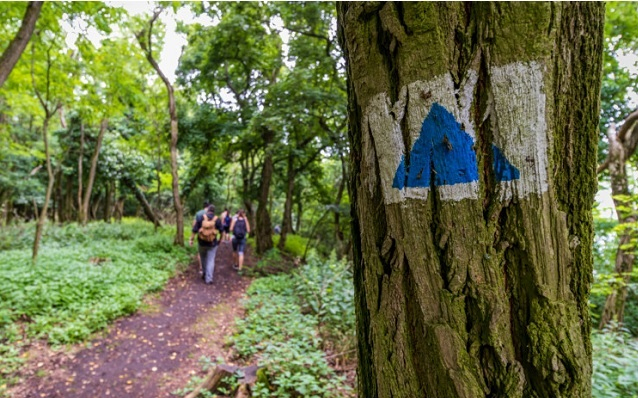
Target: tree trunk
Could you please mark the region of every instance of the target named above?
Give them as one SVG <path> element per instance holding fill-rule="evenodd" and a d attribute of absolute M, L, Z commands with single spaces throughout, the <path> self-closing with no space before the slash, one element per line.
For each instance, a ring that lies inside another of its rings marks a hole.
<path fill-rule="evenodd" d="M 303 207 L 301 195 L 301 191 L 297 196 L 297 213 L 296 226 L 295 230 L 297 231 L 297 234 L 301 235 L 301 225 L 303 213 Z"/>
<path fill-rule="evenodd" d="M 613 123 L 608 130 L 608 138 L 609 142 L 608 167 L 611 179 L 612 196 L 619 224 L 626 225 L 620 236 L 615 261 L 615 272 L 621 280 L 620 284 L 614 287 L 613 291 L 606 299 L 601 318 L 599 328 L 604 328 L 610 321 L 614 320 L 619 323 L 624 322 L 624 309 L 627 296 L 627 286 L 630 280 L 635 260 L 635 248 L 632 244 L 636 237 L 635 223 L 638 219 L 638 212 L 630 196 L 630 192 L 626 170 L 626 162 L 633 152 L 630 148 L 624 145 L 616 131 Z M 633 123 L 628 119 L 625 123 Z"/>
<path fill-rule="evenodd" d="M 32 35 L 43 4 L 40 0 L 36 2 L 29 2 L 20 28 L 13 39 L 5 50 L 0 58 L 0 87 L 2 87 L 27 45 Z"/>
<path fill-rule="evenodd" d="M 123 212 L 124 206 L 125 196 L 120 196 L 122 197 L 119 197 L 116 203 L 115 208 L 114 215 L 117 223 L 121 223 L 121 220 L 123 216 Z M 155 227 L 156 226 L 160 223 L 154 223 Z"/>
<path fill-rule="evenodd" d="M 179 194 L 179 181 L 177 159 L 178 126 L 177 121 L 176 107 L 174 94 L 171 86 L 167 82 L 167 87 L 170 87 L 169 91 L 169 95 L 171 126 L 171 145 L 170 149 L 171 163 L 172 187 L 173 191 L 174 206 L 176 214 L 176 219 L 177 229 L 174 243 L 180 246 L 184 246 L 184 233 L 183 210 Z"/>
<path fill-rule="evenodd" d="M 152 222 L 157 226 L 161 226 L 159 220 L 156 216 L 146 198 L 144 194 L 139 188 L 135 182 L 129 177 L 125 177 L 120 180 L 127 186 L 127 188 L 133 192 L 136 198 L 148 219 Z M 121 220 L 122 214 L 120 214 L 119 217 L 118 222 Z M 123 208 L 123 199 L 122 201 L 121 208 Z"/>
<path fill-rule="evenodd" d="M 293 199 L 295 176 L 294 159 L 291 153 L 288 158 L 288 165 L 286 187 L 286 196 L 280 238 L 278 245 L 278 250 L 284 250 L 287 236 L 292 230 L 292 213 Z"/>
<path fill-rule="evenodd" d="M 100 128 L 97 139 L 93 154 L 91 158 L 91 163 L 87 185 L 86 189 L 84 193 L 84 197 L 82 207 L 82 215 L 81 221 L 82 225 L 86 225 L 88 218 L 88 214 L 91 196 L 97 168 L 97 163 L 102 142 L 103 138 L 108 126 L 108 119 L 105 118 L 101 120 Z"/>
<path fill-rule="evenodd" d="M 12 222 L 14 213 L 13 202 L 12 198 L 9 195 L 9 197 L 6 204 L 5 226 L 9 226 Z"/>
<path fill-rule="evenodd" d="M 137 35 L 138 41 L 144 52 L 148 61 L 155 70 L 167 88 L 169 103 L 169 111 L 171 130 L 171 142 L 170 146 L 171 168 L 173 197 L 176 216 L 176 234 L 174 242 L 175 245 L 184 246 L 184 232 L 183 209 L 180 198 L 179 191 L 179 181 L 177 159 L 178 123 L 176 108 L 176 104 L 173 86 L 164 74 L 152 54 L 152 31 L 153 25 L 159 16 L 161 9 L 156 11 L 149 23 L 148 30 L 144 30 Z"/>
<path fill-rule="evenodd" d="M 70 221 L 73 219 L 77 220 L 77 217 L 72 217 L 73 212 L 74 208 L 73 203 L 73 195 L 74 191 L 73 180 L 73 175 L 68 175 L 67 178 L 65 194 L 65 221 Z"/>
<path fill-rule="evenodd" d="M 359 394 L 365 397 L 591 397 L 591 356 L 588 295 L 592 272 L 592 207 L 596 184 L 595 172 L 604 13 L 602 3 L 343 3 L 339 3 L 339 36 L 346 56 L 349 87 L 350 188 L 359 364 L 358 372 Z"/>
<path fill-rule="evenodd" d="M 113 204 L 112 203 L 112 199 L 114 188 L 114 182 L 110 181 L 112 182 L 107 182 L 106 189 L 106 194 L 104 212 L 103 214 L 105 222 L 110 223 L 111 221 L 112 208 Z"/>
<path fill-rule="evenodd" d="M 84 123 L 81 123 L 80 128 L 80 151 L 78 159 L 78 192 L 77 196 L 78 210 L 77 218 L 78 222 L 83 223 L 83 215 L 84 215 L 82 199 L 83 193 L 83 168 L 84 146 L 84 142 L 85 138 L 84 131 Z"/>
<path fill-rule="evenodd" d="M 50 199 L 52 194 L 55 177 L 52 168 L 49 148 L 48 139 L 48 126 L 51 115 L 47 113 L 47 115 L 44 120 L 42 128 L 42 134 L 44 145 L 46 166 L 48 177 L 48 182 L 43 207 L 37 220 L 35 236 L 32 253 L 32 259 L 34 263 L 36 262 L 40 243 L 43 231 L 44 225 L 47 219 L 47 212 Z"/>
<path fill-rule="evenodd" d="M 98 218 L 98 213 L 102 200 L 102 193 L 99 190 L 93 198 L 92 206 L 90 205 L 91 212 L 90 213 L 90 220 L 97 220 Z"/>
<path fill-rule="evenodd" d="M 342 167 L 342 174 L 338 189 L 336 198 L 335 202 L 334 223 L 336 246 L 336 251 L 338 256 L 341 257 L 345 255 L 346 251 L 344 241 L 344 234 L 341 228 L 340 206 L 345 188 L 346 182 L 346 176 L 345 161 L 342 156 L 341 169 Z"/>
<path fill-rule="evenodd" d="M 273 167 L 272 154 L 269 152 L 270 148 L 266 147 L 266 152 L 261 177 L 261 181 L 259 191 L 259 200 L 256 217 L 256 226 L 255 231 L 257 251 L 258 254 L 262 254 L 273 248 L 272 231 L 270 216 L 268 209 L 268 198 L 273 171 Z M 268 139 L 264 141 L 270 142 Z"/>

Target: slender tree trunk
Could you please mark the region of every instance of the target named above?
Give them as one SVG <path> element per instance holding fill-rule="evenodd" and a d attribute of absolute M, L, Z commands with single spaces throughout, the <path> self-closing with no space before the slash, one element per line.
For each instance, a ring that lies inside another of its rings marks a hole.
<path fill-rule="evenodd" d="M 90 169 L 82 206 L 82 215 L 81 222 L 83 226 L 87 223 L 91 196 L 97 168 L 97 163 L 104 135 L 108 127 L 108 119 L 105 118 L 101 120 L 100 128 L 91 161 Z"/>
<path fill-rule="evenodd" d="M 60 218 L 60 206 L 61 190 L 60 175 L 61 173 L 59 169 L 54 172 L 55 179 L 54 188 L 53 187 L 54 193 L 53 192 L 54 197 L 52 207 L 53 221 L 61 223 Z"/>
<path fill-rule="evenodd" d="M 171 158 L 171 170 L 174 205 L 176 216 L 176 224 L 177 229 L 174 243 L 180 246 L 184 246 L 184 231 L 183 208 L 179 194 L 179 181 L 177 159 L 177 150 L 178 132 L 177 117 L 175 109 L 175 101 L 174 96 L 171 91 L 171 106 L 172 110 L 171 115 L 171 146 L 170 150 Z"/>
<path fill-rule="evenodd" d="M 8 226 L 10 225 L 13 219 L 14 212 L 13 201 L 10 196 L 9 197 L 6 204 L 6 208 L 5 225 Z"/>
<path fill-rule="evenodd" d="M 627 295 L 627 285 L 629 284 L 635 260 L 635 248 L 632 244 L 636 237 L 635 223 L 638 219 L 638 210 L 630 197 L 630 192 L 626 169 L 626 161 L 632 154 L 631 149 L 623 145 L 614 125 L 608 129 L 608 138 L 609 142 L 608 167 L 611 179 L 612 196 L 619 224 L 626 225 L 620 235 L 615 262 L 615 272 L 621 280 L 620 284 L 614 287 L 613 291 L 606 299 L 599 326 L 602 330 L 612 319 L 619 323 L 624 322 L 624 311 Z"/>
<path fill-rule="evenodd" d="M 346 57 L 348 78 L 353 254 L 359 366 L 358 371 L 359 394 L 365 398 L 390 397 L 499 397 L 518 398 L 591 397 L 591 355 L 588 295 L 592 272 L 592 207 L 596 184 L 595 172 L 604 14 L 603 3 L 393 3 L 343 3 L 338 4 L 339 36 Z"/>
<path fill-rule="evenodd" d="M 42 136 L 44 144 L 46 166 L 48 177 L 48 182 L 43 207 L 37 220 L 35 237 L 33 246 L 32 257 L 33 262 L 36 263 L 40 243 L 42 236 L 44 225 L 47 219 L 47 214 L 49 202 L 52 194 L 55 178 L 51 162 L 48 139 L 48 126 L 51 116 L 51 115 L 47 113 L 42 126 Z"/>
<path fill-rule="evenodd" d="M 294 163 L 294 159 L 292 155 L 289 154 L 287 168 L 288 166 L 286 185 L 286 197 L 284 207 L 283 219 L 280 238 L 278 245 L 278 250 L 284 250 L 287 236 L 292 230 L 292 213 L 293 199 L 295 176 Z"/>
<path fill-rule="evenodd" d="M 74 193 L 73 176 L 69 175 L 66 180 L 65 201 L 65 211 L 66 217 L 65 221 L 70 221 L 73 219 L 77 220 L 77 217 L 72 217 L 73 211 L 74 210 L 73 201 L 74 201 L 73 194 Z"/>
<path fill-rule="evenodd" d="M 96 220 L 100 217 L 98 217 L 98 212 L 103 199 L 102 194 L 99 190 L 93 198 L 94 199 L 92 203 L 91 202 L 89 206 L 91 210 L 90 215 L 90 220 Z"/>
<path fill-rule="evenodd" d="M 113 205 L 112 200 L 114 188 L 114 182 L 110 181 L 112 182 L 107 182 L 106 191 L 105 205 L 104 210 L 104 221 L 108 223 L 112 222 L 111 221 L 112 211 L 112 207 Z"/>
<path fill-rule="evenodd" d="M 16 35 L 5 50 L 0 58 L 0 87 L 2 87 L 27 45 L 32 35 L 43 4 L 43 2 L 38 1 L 36 2 L 29 2 L 20 28 Z"/>
<path fill-rule="evenodd" d="M 117 223 L 121 223 L 121 220 L 123 216 L 123 212 L 124 206 L 125 197 L 124 196 L 120 196 L 117 201 L 115 207 L 114 215 Z M 154 225 L 158 226 L 158 223 L 154 223 Z"/>
<path fill-rule="evenodd" d="M 77 197 L 78 211 L 77 218 L 78 222 L 82 223 L 84 214 L 82 196 L 83 198 L 83 169 L 84 147 L 85 136 L 84 131 L 84 124 L 85 123 L 81 122 L 80 129 L 80 151 L 78 159 L 78 192 Z"/>
<path fill-rule="evenodd" d="M 259 200 L 256 217 L 256 226 L 255 230 L 257 253 L 262 254 L 273 248 L 272 229 L 270 215 L 268 211 L 268 199 L 273 171 L 273 166 L 272 155 L 270 152 L 269 144 L 274 136 L 271 132 L 265 132 L 266 151 L 261 176 L 261 181 L 259 189 Z"/>
<path fill-rule="evenodd" d="M 173 198 L 174 206 L 176 217 L 176 234 L 174 242 L 177 245 L 184 246 L 184 232 L 183 209 L 180 198 L 179 189 L 179 181 L 177 160 L 178 124 L 174 88 L 168 79 L 164 74 L 152 54 L 152 31 L 153 25 L 159 16 L 161 10 L 157 10 L 154 14 L 149 23 L 148 30 L 144 30 L 137 35 L 138 40 L 148 60 L 166 86 L 168 94 L 168 100 L 171 131 L 171 142 L 170 147 L 171 167 Z"/>
<path fill-rule="evenodd" d="M 139 188 L 135 182 L 129 177 L 124 177 L 121 181 L 126 185 L 129 190 L 133 193 L 147 218 L 157 226 L 160 226 L 160 222 L 147 200 L 143 192 Z M 120 214 L 120 218 L 118 221 L 122 220 Z M 122 208 L 123 206 L 123 199 L 122 201 Z"/>
<path fill-rule="evenodd" d="M 342 160 L 342 176 L 339 185 L 335 202 L 334 223 L 335 237 L 337 249 L 337 253 L 339 257 L 345 255 L 344 233 L 341 229 L 340 206 L 345 188 L 346 182 L 345 164 Z"/>
<path fill-rule="evenodd" d="M 296 226 L 295 230 L 297 231 L 297 234 L 301 234 L 301 225 L 303 213 L 303 206 L 301 197 L 301 193 L 300 192 L 297 196 L 297 213 Z"/>

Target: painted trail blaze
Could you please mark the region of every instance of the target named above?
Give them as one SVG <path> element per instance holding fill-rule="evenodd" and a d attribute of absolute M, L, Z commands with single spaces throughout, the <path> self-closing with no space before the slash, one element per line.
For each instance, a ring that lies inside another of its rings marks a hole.
<path fill-rule="evenodd" d="M 397 189 L 421 187 L 440 186 L 451 185 L 475 182 L 479 180 L 476 154 L 473 148 L 474 143 L 472 137 L 464 131 L 461 126 L 450 112 L 438 103 L 434 103 L 422 125 L 420 134 L 413 146 L 409 156 L 410 162 L 406 166 L 406 160 L 403 156 L 395 174 L 392 186 Z M 510 163 L 496 146 L 492 145 L 493 167 L 497 181 L 507 181 L 520 178 L 520 171 Z"/>

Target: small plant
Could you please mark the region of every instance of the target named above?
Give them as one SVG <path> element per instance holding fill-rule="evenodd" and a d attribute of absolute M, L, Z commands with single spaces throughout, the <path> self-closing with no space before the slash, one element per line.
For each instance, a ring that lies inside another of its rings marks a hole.
<path fill-rule="evenodd" d="M 638 397 L 638 340 L 632 338 L 626 329 L 609 329 L 602 332 L 596 331 L 592 332 L 593 360 L 594 370 L 592 384 L 592 397 L 597 398 L 609 398 L 613 397 L 632 398 Z"/>
<path fill-rule="evenodd" d="M 247 291 L 248 297 L 244 304 L 247 315 L 244 319 L 237 321 L 238 332 L 232 339 L 235 349 L 242 357 L 257 357 L 267 376 L 259 379 L 253 389 L 253 397 L 335 397 L 350 391 L 344 382 L 344 378 L 337 376 L 327 363 L 323 349 L 324 339 L 354 335 L 353 289 L 347 263 L 335 261 L 334 257 L 324 263 L 315 256 L 310 256 L 310 262 L 290 275 L 282 274 L 256 279 Z"/>

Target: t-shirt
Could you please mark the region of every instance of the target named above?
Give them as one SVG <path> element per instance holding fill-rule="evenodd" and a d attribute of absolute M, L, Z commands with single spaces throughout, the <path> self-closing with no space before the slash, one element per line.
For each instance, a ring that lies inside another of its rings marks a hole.
<path fill-rule="evenodd" d="M 203 209 L 201 216 L 196 215 L 196 221 L 193 227 L 192 232 L 194 233 L 198 233 L 202 226 L 202 223 L 204 219 L 204 213 L 211 221 L 215 217 L 214 213 L 210 212 L 206 213 Z M 216 239 L 214 241 L 210 242 L 199 239 L 199 234 L 198 236 L 198 245 L 204 247 L 215 247 L 218 243 Z M 218 217 L 215 223 L 215 229 L 221 232 L 223 228 L 220 218 Z"/>
<path fill-rule="evenodd" d="M 207 212 L 207 209 L 204 209 L 200 210 L 196 213 L 195 218 L 196 221 L 200 221 L 203 219 L 203 215 Z"/>

